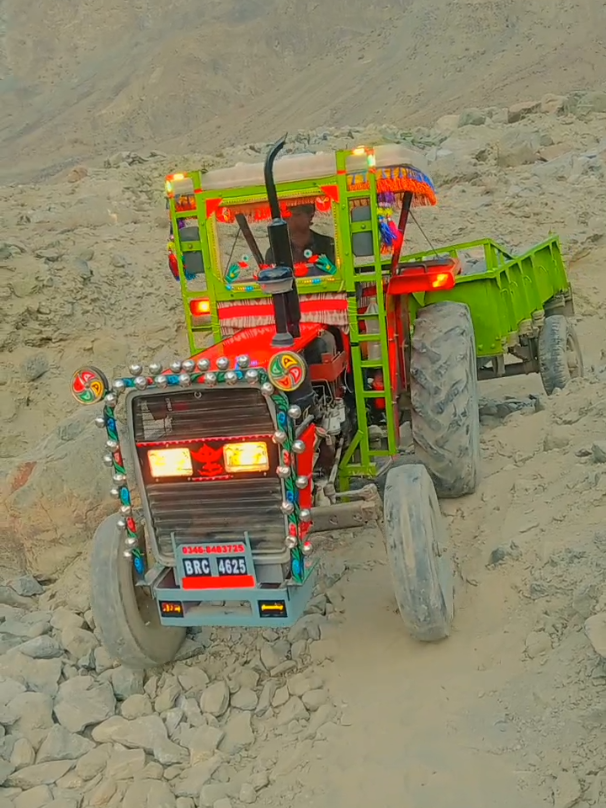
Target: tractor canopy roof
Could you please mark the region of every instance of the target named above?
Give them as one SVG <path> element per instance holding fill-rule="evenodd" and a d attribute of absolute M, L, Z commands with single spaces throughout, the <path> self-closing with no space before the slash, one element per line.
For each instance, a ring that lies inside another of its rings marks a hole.
<path fill-rule="evenodd" d="M 372 148 L 360 147 L 350 151 L 346 161 L 346 170 L 348 174 L 365 173 L 370 166 L 379 170 L 396 166 L 405 167 L 418 175 L 431 186 L 424 157 L 418 149 L 402 144 L 386 144 Z M 277 159 L 274 166 L 275 183 L 280 184 L 320 179 L 337 174 L 337 152 L 308 152 L 282 156 Z M 264 185 L 264 163 L 238 163 L 234 167 L 211 170 L 203 176 L 203 186 L 205 190 L 223 190 Z"/>

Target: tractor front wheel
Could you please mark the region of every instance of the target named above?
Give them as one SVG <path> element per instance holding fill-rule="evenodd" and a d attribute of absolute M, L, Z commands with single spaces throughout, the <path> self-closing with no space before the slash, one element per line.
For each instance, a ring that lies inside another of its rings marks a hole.
<path fill-rule="evenodd" d="M 454 498 L 473 493 L 478 485 L 480 476 L 480 431 L 475 336 L 469 308 L 461 303 L 441 302 L 422 309 L 417 313 L 412 340 L 410 383 L 412 432 L 416 457 L 429 471 L 439 497 Z"/>
<path fill-rule="evenodd" d="M 584 375 L 583 359 L 577 335 L 573 324 L 566 316 L 557 314 L 546 317 L 538 339 L 538 355 L 540 376 L 546 393 L 550 395 L 557 389 L 562 389 L 574 378 L 578 378 Z"/>
<path fill-rule="evenodd" d="M 416 640 L 427 642 L 439 641 L 449 636 L 454 612 L 454 580 L 452 562 L 447 545 L 447 531 L 432 481 L 423 465 L 397 466 L 388 472 L 384 497 L 384 526 L 388 557 L 398 608 L 409 632 Z"/>
<path fill-rule="evenodd" d="M 102 522 L 94 535 L 91 562 L 91 609 L 104 646 L 110 655 L 127 667 L 134 669 L 144 669 L 153 668 L 169 662 L 174 658 L 185 637 L 185 629 L 161 625 L 157 605 L 146 587 L 135 586 L 132 558 L 125 558 L 123 536 L 117 524 L 119 516 L 111 515 Z"/>

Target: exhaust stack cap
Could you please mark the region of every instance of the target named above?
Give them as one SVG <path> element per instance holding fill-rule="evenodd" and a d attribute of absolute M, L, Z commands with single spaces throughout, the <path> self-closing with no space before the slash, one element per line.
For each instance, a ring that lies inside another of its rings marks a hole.
<path fill-rule="evenodd" d="M 259 285 L 264 293 L 272 295 L 287 293 L 293 289 L 294 277 L 293 270 L 287 266 L 276 266 L 268 268 L 259 271 L 258 278 Z"/>

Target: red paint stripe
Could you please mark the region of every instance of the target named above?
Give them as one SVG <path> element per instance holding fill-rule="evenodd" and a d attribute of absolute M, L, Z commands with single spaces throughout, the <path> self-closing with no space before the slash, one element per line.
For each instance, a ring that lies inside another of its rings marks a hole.
<path fill-rule="evenodd" d="M 238 576 L 208 577 L 202 576 L 195 576 L 183 578 L 182 583 L 182 588 L 186 590 L 232 589 L 247 588 L 254 588 L 256 584 L 253 575 L 240 575 Z"/>

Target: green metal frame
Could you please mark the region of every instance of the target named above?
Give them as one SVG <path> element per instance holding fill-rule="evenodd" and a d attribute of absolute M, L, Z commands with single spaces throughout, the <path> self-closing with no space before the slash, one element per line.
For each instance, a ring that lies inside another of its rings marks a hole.
<path fill-rule="evenodd" d="M 349 191 L 347 187 L 346 161 L 350 151 L 341 151 L 336 154 L 337 174 L 318 179 L 279 184 L 277 189 L 279 198 L 288 198 L 321 195 L 326 186 L 337 186 L 339 193 L 339 202 L 333 202 L 332 209 L 335 226 L 336 275 L 319 279 L 297 279 L 300 294 L 336 292 L 346 292 L 349 299 L 348 309 L 352 352 L 352 368 L 356 393 L 357 431 L 340 464 L 341 486 L 347 487 L 349 478 L 360 476 L 374 477 L 377 473 L 376 458 L 394 456 L 398 452 L 399 428 L 392 406 L 386 407 L 387 448 L 375 448 L 370 444 L 367 405 L 369 399 L 390 398 L 391 385 L 384 295 L 377 295 L 378 314 L 360 314 L 355 300 L 359 283 L 376 284 L 379 289 L 388 270 L 381 252 L 375 172 L 369 171 L 370 189 L 362 191 Z M 181 290 L 191 355 L 203 350 L 196 338 L 197 333 L 211 334 L 216 342 L 221 339 L 218 311 L 218 302 L 269 298 L 255 282 L 226 284 L 219 259 L 216 216 L 207 217 L 207 203 L 215 204 L 219 196 L 223 205 L 240 205 L 267 201 L 265 186 L 259 186 L 217 191 L 203 189 L 203 175 L 197 170 L 186 174 L 192 182 L 197 203 L 195 211 L 177 212 L 173 199 L 169 199 L 174 238 L 174 248 L 178 262 Z M 200 251 L 203 257 L 207 288 L 205 293 L 190 291 L 183 269 L 182 252 Z M 355 267 L 351 237 L 358 232 L 372 232 L 375 259 L 372 272 L 362 272 Z M 193 325 L 189 302 L 207 296 L 210 302 L 211 327 Z M 195 217 L 199 220 L 200 242 L 182 242 L 179 237 L 178 219 Z M 350 217 L 350 202 L 356 199 L 367 199 L 372 214 L 369 221 L 352 223 Z M 364 380 L 364 369 L 382 370 L 385 391 L 366 390 Z M 363 359 L 362 343 L 372 343 L 380 345 L 381 360 Z M 372 319 L 378 323 L 378 333 L 367 334 L 360 331 L 361 323 Z"/>
<path fill-rule="evenodd" d="M 552 236 L 522 255 L 514 257 L 490 239 L 453 245 L 439 249 L 439 253 L 456 258 L 465 251 L 483 249 L 486 271 L 476 274 L 460 275 L 453 290 L 415 294 L 410 307 L 412 324 L 419 308 L 446 300 L 463 303 L 469 307 L 474 327 L 477 357 L 489 357 L 506 353 L 510 345 L 516 341 L 525 324 L 544 311 L 545 304 L 558 294 L 570 292 L 570 284 L 562 256 L 560 242 L 557 236 Z M 405 256 L 407 261 L 428 259 L 435 256 L 434 251 Z"/>
<path fill-rule="evenodd" d="M 326 186 L 338 187 L 338 202 L 333 202 L 337 274 L 318 279 L 297 279 L 299 293 L 347 292 L 348 310 L 357 416 L 357 432 L 341 460 L 339 473 L 342 489 L 346 490 L 352 477 L 374 477 L 378 471 L 377 461 L 398 454 L 399 425 L 392 402 L 394 398 L 389 366 L 385 295 L 377 294 L 377 314 L 361 314 L 357 304 L 359 283 L 371 284 L 382 290 L 389 275 L 390 258 L 381 254 L 376 177 L 374 171 L 368 170 L 369 189 L 351 192 L 347 186 L 347 159 L 350 151 L 337 151 L 336 157 L 337 174 L 317 179 L 278 184 L 277 188 L 280 199 L 324 194 Z M 453 290 L 414 294 L 409 301 L 410 320 L 412 328 L 418 309 L 439 301 L 450 300 L 465 303 L 470 309 L 475 331 L 478 357 L 505 354 L 525 323 L 542 310 L 547 301 L 570 288 L 558 238 L 554 236 L 520 256 L 514 256 L 489 239 L 452 245 L 439 249 L 436 254 L 456 257 L 464 251 L 483 249 L 486 271 L 475 275 L 460 275 Z M 190 351 L 192 355 L 204 349 L 197 339 L 200 334 L 222 340 L 217 306 L 220 302 L 268 298 L 254 282 L 226 284 L 219 256 L 216 217 L 206 213 L 221 201 L 222 205 L 239 205 L 267 201 L 264 185 L 217 191 L 204 189 L 201 171 L 192 171 L 186 175 L 192 182 L 197 203 L 196 211 L 177 212 L 173 198 L 169 202 Z M 386 399 L 386 442 L 377 449 L 370 443 L 367 404 L 370 399 Z M 204 293 L 191 291 L 183 272 L 182 254 L 189 251 L 201 251 L 204 263 L 207 289 Z M 374 257 L 358 269 L 354 258 L 352 240 L 355 233 L 372 233 Z M 202 296 L 210 300 L 210 326 L 193 325 L 189 304 Z M 198 218 L 200 241 L 180 242 L 178 219 Z M 366 199 L 371 215 L 369 221 L 351 222 L 350 202 Z M 366 390 L 365 373 L 367 369 L 378 369 L 383 373 L 384 391 Z M 378 360 L 364 358 L 362 346 L 366 343 L 379 343 L 381 356 Z M 405 255 L 406 262 L 435 257 L 436 251 Z M 367 333 L 361 330 L 361 323 L 375 319 L 379 332 Z"/>

